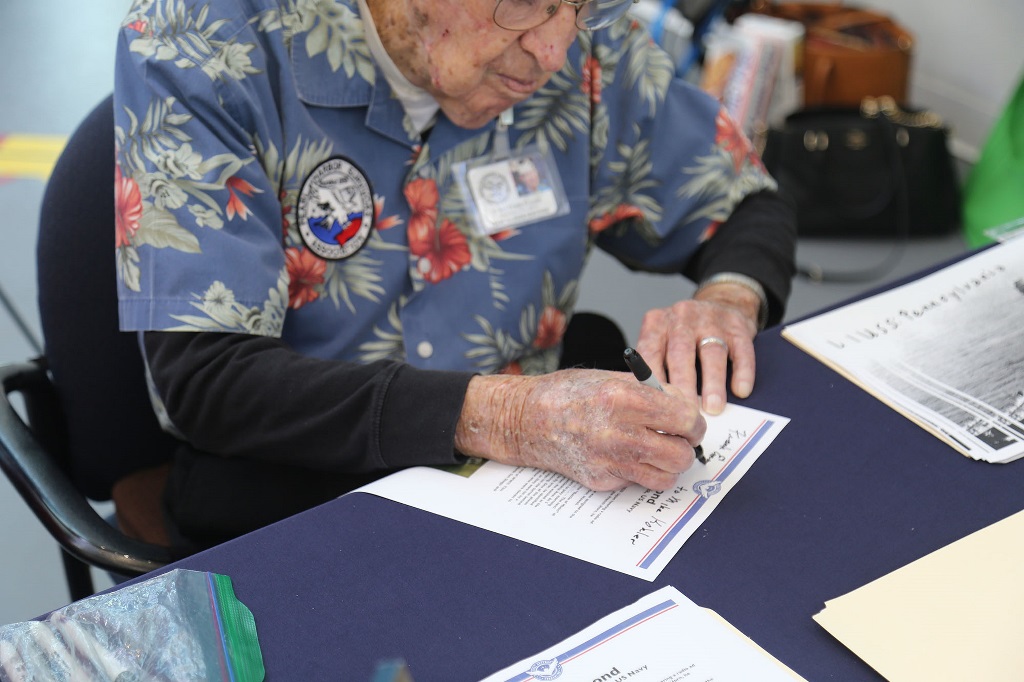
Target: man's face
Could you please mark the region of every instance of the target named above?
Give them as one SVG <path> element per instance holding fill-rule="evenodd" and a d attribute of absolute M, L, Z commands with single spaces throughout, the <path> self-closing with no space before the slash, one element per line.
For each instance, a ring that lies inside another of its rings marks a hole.
<path fill-rule="evenodd" d="M 567 51 L 576 37 L 575 9 L 563 4 L 550 19 L 534 29 L 515 32 L 500 28 L 492 19 L 496 0 L 385 0 L 371 4 L 376 23 L 386 49 L 400 70 L 416 85 L 425 89 L 433 95 L 447 116 L 457 125 L 467 128 L 480 128 L 505 109 L 527 98 L 543 86 L 564 63 Z"/>
<path fill-rule="evenodd" d="M 527 164 L 517 173 L 521 184 L 530 192 L 536 191 L 540 184 L 540 179 L 539 172 L 533 164 Z"/>

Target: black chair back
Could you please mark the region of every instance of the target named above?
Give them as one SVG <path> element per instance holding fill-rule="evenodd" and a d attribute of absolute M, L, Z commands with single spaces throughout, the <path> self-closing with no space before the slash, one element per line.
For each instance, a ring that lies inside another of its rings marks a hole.
<path fill-rule="evenodd" d="M 106 98 L 81 122 L 58 160 L 43 196 L 37 250 L 39 305 L 47 360 L 67 425 L 65 465 L 75 484 L 92 500 L 110 500 L 111 485 L 126 474 L 169 460 L 177 441 L 161 430 L 148 397 L 143 364 L 136 334 L 119 331 L 116 279 L 114 184 L 114 130 L 112 97 Z"/>

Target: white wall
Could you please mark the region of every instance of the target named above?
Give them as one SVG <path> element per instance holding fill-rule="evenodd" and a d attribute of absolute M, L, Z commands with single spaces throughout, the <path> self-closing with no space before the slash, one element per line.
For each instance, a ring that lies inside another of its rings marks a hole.
<path fill-rule="evenodd" d="M 954 152 L 970 162 L 983 145 L 991 126 L 1024 73 L 1024 2 L 1015 0 L 873 0 L 862 4 L 890 15 L 915 35 L 916 42 L 912 64 L 910 99 L 912 104 L 934 110 L 953 126 L 955 142 Z"/>

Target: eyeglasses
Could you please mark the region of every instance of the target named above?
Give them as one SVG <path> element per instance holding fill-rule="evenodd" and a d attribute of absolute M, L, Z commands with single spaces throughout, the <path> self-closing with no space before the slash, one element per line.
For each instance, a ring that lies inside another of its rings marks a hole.
<path fill-rule="evenodd" d="M 576 25 L 578 29 L 591 31 L 607 27 L 626 14 L 631 4 L 636 4 L 640 0 L 498 0 L 494 12 L 493 19 L 499 27 L 514 31 L 527 31 L 541 25 L 555 14 L 563 3 L 572 6 L 576 12 Z"/>

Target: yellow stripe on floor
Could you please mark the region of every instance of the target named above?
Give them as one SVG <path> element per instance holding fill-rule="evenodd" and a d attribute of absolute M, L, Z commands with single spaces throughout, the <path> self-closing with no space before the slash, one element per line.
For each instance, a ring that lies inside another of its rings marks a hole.
<path fill-rule="evenodd" d="M 58 135 L 0 134 L 0 178 L 31 178 L 45 181 L 49 176 L 59 155 L 66 144 L 67 137 Z"/>

